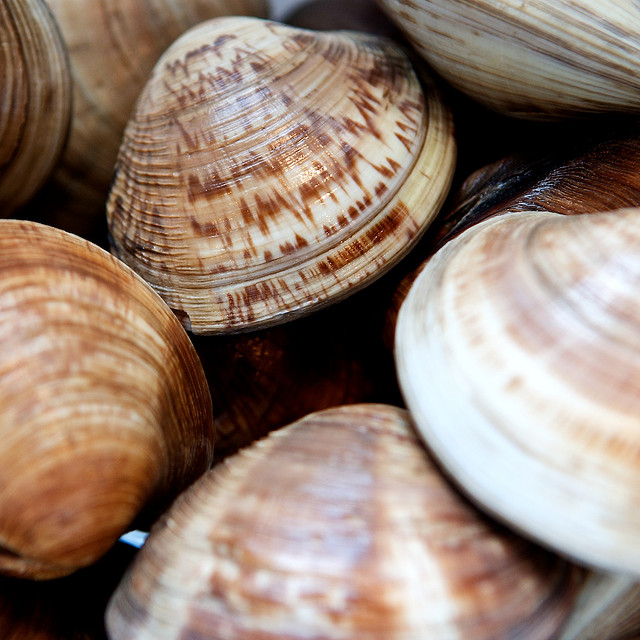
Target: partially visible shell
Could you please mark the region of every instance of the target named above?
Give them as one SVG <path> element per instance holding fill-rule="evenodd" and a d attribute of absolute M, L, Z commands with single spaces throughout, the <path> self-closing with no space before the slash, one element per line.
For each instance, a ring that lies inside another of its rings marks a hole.
<path fill-rule="evenodd" d="M 498 527 L 466 503 L 447 484 L 416 438 L 405 411 L 385 405 L 353 405 L 317 412 L 255 443 L 201 478 L 177 501 L 153 531 L 108 606 L 106 621 L 111 639 L 274 640 L 317 638 L 371 640 L 469 638 L 480 640 L 511 637 L 552 638 L 572 605 L 579 576 L 569 563 Z"/>
<path fill-rule="evenodd" d="M 640 8 L 636 2 L 609 0 L 479 0 L 379 0 L 380 4 L 434 69 L 454 86 L 479 101 L 501 112 L 522 117 L 555 118 L 611 111 L 639 113 L 640 107 Z"/>
<path fill-rule="evenodd" d="M 570 617 L 564 626 L 557 640 L 631 640 L 640 637 L 640 583 L 635 579 L 625 576 L 609 573 L 593 572 L 588 577 L 582 587 L 574 608 Z"/>
<path fill-rule="evenodd" d="M 640 575 L 640 559 L 636 551 L 640 542 L 640 353 L 640 208 L 606 213 L 569 216 L 538 212 L 505 214 L 480 223 L 442 247 L 423 268 L 401 308 L 396 331 L 396 357 L 399 382 L 409 410 L 430 448 L 465 491 L 484 507 L 532 537 L 589 565 L 634 576 Z"/>
<path fill-rule="evenodd" d="M 44 578 L 67 574 L 89 564 L 106 552 L 142 512 L 152 518 L 186 485 L 212 464 L 214 438 L 211 397 L 198 356 L 179 322 L 153 290 L 124 265 L 104 251 L 72 235 L 36 223 L 0 220 L 0 474 L 0 572 L 10 575 Z"/>
<path fill-rule="evenodd" d="M 66 50 L 56 23 L 43 0 L 5 0 L 0 6 L 0 75 L 3 85 L 0 100 L 0 216 L 7 217 L 32 198 L 48 177 L 62 152 L 67 136 L 71 115 L 71 78 Z"/>
<path fill-rule="evenodd" d="M 114 252 L 152 285 L 195 333 L 235 331 L 278 323 L 344 297 L 376 278 L 406 254 L 441 207 L 452 177 L 455 151 L 450 115 L 435 87 L 426 79 L 425 95 L 406 55 L 388 40 L 351 32 L 312 32 L 252 18 L 219 18 L 191 30 L 173 44 L 158 63 L 126 129 L 107 209 Z"/>
<path fill-rule="evenodd" d="M 387 312 L 385 340 L 388 345 L 392 345 L 398 311 L 413 282 L 426 262 L 436 251 L 465 230 L 489 218 L 506 212 L 548 211 L 568 215 L 587 214 L 640 206 L 640 130 L 637 124 L 623 122 L 620 126 L 607 129 L 585 139 L 582 128 L 563 138 L 559 136 L 557 147 L 548 148 L 548 140 L 543 141 L 543 149 L 535 151 L 521 147 L 518 152 L 504 157 L 473 172 L 451 196 L 448 207 L 430 227 L 428 237 L 419 244 L 405 263 L 407 274 L 396 286 L 392 301 Z"/>
<path fill-rule="evenodd" d="M 440 246 L 466 229 L 489 217 L 508 211 L 549 211 L 566 215 L 585 214 L 640 206 L 640 129 L 637 123 L 623 121 L 618 127 L 610 126 L 606 133 L 601 131 L 586 139 L 582 130 L 578 133 L 581 139 L 577 141 L 572 137 L 560 141 L 559 147 L 529 154 L 525 148 L 478 170 L 468 177 L 452 200 L 452 209 L 440 220 L 434 244 Z"/>

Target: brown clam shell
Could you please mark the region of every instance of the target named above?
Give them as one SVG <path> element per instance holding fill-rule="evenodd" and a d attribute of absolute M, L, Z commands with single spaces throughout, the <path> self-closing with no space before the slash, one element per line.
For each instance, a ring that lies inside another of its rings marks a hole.
<path fill-rule="evenodd" d="M 100 248 L 67 233 L 32 222 L 5 220 L 0 221 L 0 396 L 0 572 L 11 575 L 44 578 L 67 574 L 91 563 L 107 551 L 140 513 L 155 514 L 183 488 L 211 465 L 214 439 L 210 393 L 198 357 L 182 326 L 154 291 L 128 268 Z"/>
<path fill-rule="evenodd" d="M 71 77 L 66 49 L 56 23 L 44 0 L 5 0 L 0 6 L 0 75 L 3 85 L 0 100 L 0 216 L 7 217 L 32 198 L 48 177 L 62 152 L 67 136 L 71 115 Z"/>
<path fill-rule="evenodd" d="M 485 518 L 451 489 L 418 442 L 405 411 L 386 405 L 353 405 L 316 412 L 248 447 L 208 473 L 183 494 L 153 531 L 109 604 L 106 619 L 110 639 L 270 640 L 296 638 L 380 640 L 431 638 L 550 638 L 559 629 L 575 596 L 577 572 L 570 564 L 506 531 Z"/>
<path fill-rule="evenodd" d="M 428 80 L 424 91 L 405 54 L 389 40 L 352 32 L 313 32 L 253 18 L 231 17 L 206 22 L 178 39 L 159 60 L 125 131 L 107 208 L 114 253 L 150 283 L 194 333 L 230 332 L 275 324 L 343 298 L 377 277 L 399 260 L 415 243 L 442 204 L 452 177 L 455 149 L 450 116 L 437 91 Z"/>
<path fill-rule="evenodd" d="M 538 146 L 527 152 L 524 147 L 476 170 L 466 177 L 452 195 L 446 207 L 430 227 L 428 234 L 404 263 L 406 275 L 400 282 L 396 282 L 392 301 L 387 312 L 384 342 L 392 346 L 398 312 L 413 282 L 428 259 L 441 247 L 467 229 L 489 218 L 507 212 L 547 211 L 570 215 L 609 211 L 640 205 L 640 128 L 637 123 L 623 120 L 617 124 L 610 122 L 586 136 L 583 127 L 576 127 L 563 135 L 553 126 L 544 136 L 538 128 Z M 529 143 L 534 142 L 529 131 Z"/>
<path fill-rule="evenodd" d="M 24 215 L 106 244 L 104 208 L 123 131 L 136 100 L 154 65 L 165 49 L 182 33 L 199 22 L 221 15 L 241 14 L 267 16 L 267 0 L 108 0 L 47 0 L 68 48 L 73 84 L 73 116 L 66 149 L 44 193 Z"/>

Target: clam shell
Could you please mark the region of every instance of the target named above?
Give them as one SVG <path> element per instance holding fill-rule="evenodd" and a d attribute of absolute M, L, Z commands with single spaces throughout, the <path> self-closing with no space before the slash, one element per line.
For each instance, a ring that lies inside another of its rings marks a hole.
<path fill-rule="evenodd" d="M 567 216 L 539 212 L 506 214 L 484 221 L 451 241 L 432 257 L 418 276 L 400 310 L 396 332 L 396 360 L 400 385 L 409 409 L 426 442 L 452 476 L 474 500 L 521 531 L 562 552 L 596 567 L 639 575 L 640 513 L 638 509 L 640 430 L 640 309 L 637 292 L 640 284 L 640 212 L 639 208 L 598 214 Z"/>
<path fill-rule="evenodd" d="M 158 58 L 169 45 L 187 29 L 207 19 L 222 15 L 245 14 L 267 16 L 267 0 L 108 0 L 47 0 L 68 46 L 73 80 L 73 117 L 68 143 L 60 163 L 56 168 L 44 202 L 49 210 L 54 199 L 58 209 L 48 214 L 57 216 L 54 224 L 74 232 L 88 235 L 98 219 L 103 220 L 104 208 L 123 131 L 138 96 Z"/>
<path fill-rule="evenodd" d="M 350 32 L 313 32 L 253 18 L 232 17 L 214 20 L 196 27 L 177 40 L 160 59 L 126 129 L 106 210 L 115 254 L 153 286 L 195 334 L 238 331 L 277 323 L 342 298 L 382 274 L 410 249 L 440 207 L 450 184 L 455 154 L 451 118 L 436 89 L 427 80 L 425 94 L 405 54 L 387 39 Z"/>
<path fill-rule="evenodd" d="M 549 211 L 568 215 L 593 213 L 640 206 L 640 130 L 637 123 L 624 122 L 615 128 L 612 122 L 606 132 L 601 131 L 585 139 L 582 126 L 575 135 L 559 140 L 559 145 L 555 148 L 532 154 L 522 147 L 519 152 L 505 157 L 480 169 L 469 176 L 452 199 L 452 208 L 440 220 L 434 240 L 434 246 L 440 246 L 465 229 L 489 217 L 508 211 Z"/>
<path fill-rule="evenodd" d="M 197 355 L 180 323 L 148 285 L 108 253 L 72 235 L 31 222 L 0 221 L 0 489 L 0 573 L 41 579 L 66 574 L 89 564 L 105 553 L 143 511 L 152 518 L 183 488 L 212 464 L 214 434 L 210 393 Z"/>
<path fill-rule="evenodd" d="M 578 577 L 572 565 L 490 522 L 453 491 L 430 460 L 413 431 L 406 411 L 391 406 L 360 404 L 316 412 L 252 445 L 206 474 L 183 495 L 157 525 L 110 601 L 105 618 L 110 639 L 275 640 L 310 638 L 380 640 L 431 638 L 553 638 L 574 598 Z"/>
<path fill-rule="evenodd" d="M 637 113 L 640 109 L 640 42 L 637 35 L 640 30 L 640 8 L 636 2 L 610 0 L 499 0 L 380 0 L 381 6 L 405 33 L 411 42 L 433 68 L 454 86 L 479 101 L 501 112 L 521 117 L 554 118 L 613 111 L 627 111 Z"/>
<path fill-rule="evenodd" d="M 632 640 L 640 636 L 640 584 L 635 579 L 611 573 L 592 572 L 582 586 L 572 614 L 563 628 L 557 640 Z"/>
<path fill-rule="evenodd" d="M 0 6 L 0 75 L 3 85 L 0 101 L 0 215 L 8 217 L 31 198 L 40 188 L 50 174 L 62 151 L 68 131 L 71 114 L 71 78 L 66 50 L 54 18 L 43 0 L 5 0 Z"/>

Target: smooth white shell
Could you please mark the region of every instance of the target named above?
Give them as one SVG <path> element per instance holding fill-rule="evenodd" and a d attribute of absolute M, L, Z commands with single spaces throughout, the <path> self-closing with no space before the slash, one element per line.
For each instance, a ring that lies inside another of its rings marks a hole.
<path fill-rule="evenodd" d="M 457 482 L 479 503 L 522 531 L 583 562 L 603 568 L 640 575 L 640 509 L 640 245 L 640 209 L 569 217 L 539 212 L 507 214 L 482 222 L 450 242 L 426 264 L 401 308 L 396 331 L 396 359 L 400 383 L 406 402 L 425 440 Z"/>

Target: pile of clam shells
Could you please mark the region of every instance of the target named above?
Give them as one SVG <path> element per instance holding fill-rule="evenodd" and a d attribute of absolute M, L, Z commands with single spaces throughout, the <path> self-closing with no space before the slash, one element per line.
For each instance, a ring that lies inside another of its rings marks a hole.
<path fill-rule="evenodd" d="M 597 0 L 302 0 L 287 14 L 268 0 L 0 0 L 0 66 L 6 87 L 0 99 L 0 596 L 0 638 L 11 640 L 545 640 L 628 640 L 640 635 L 640 124 L 640 7 L 637 3 Z M 149 534 L 139 551 L 123 542 L 132 530 Z"/>

